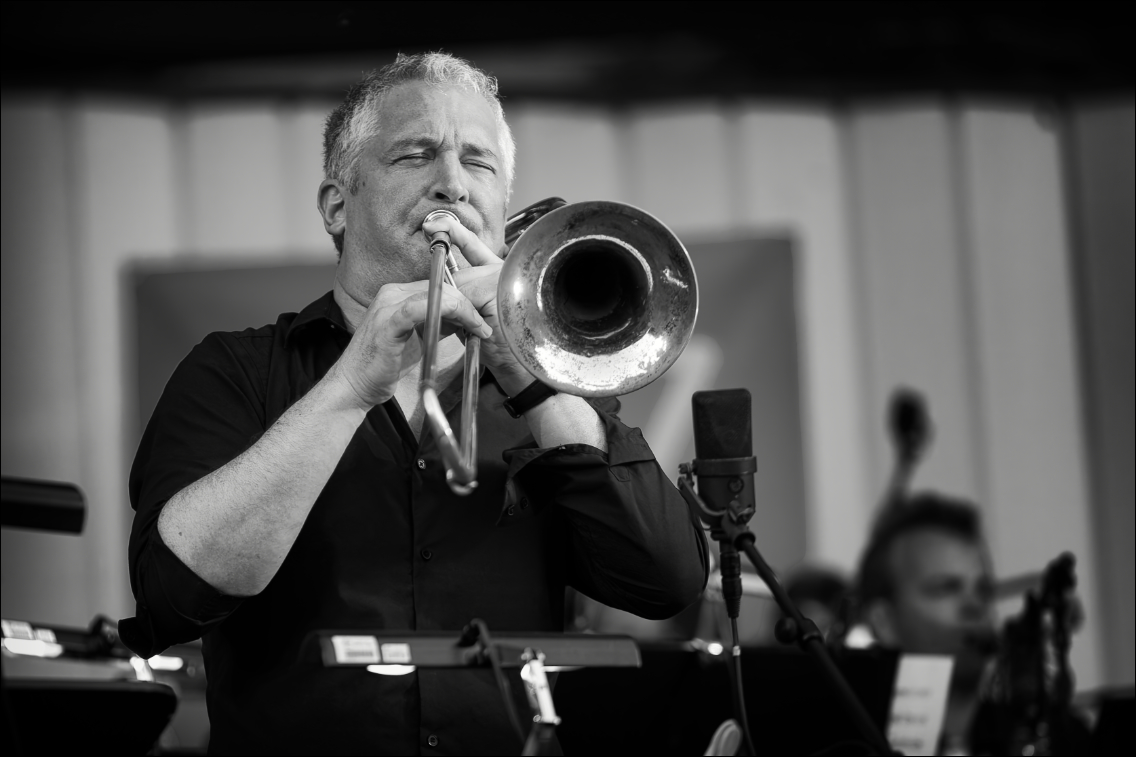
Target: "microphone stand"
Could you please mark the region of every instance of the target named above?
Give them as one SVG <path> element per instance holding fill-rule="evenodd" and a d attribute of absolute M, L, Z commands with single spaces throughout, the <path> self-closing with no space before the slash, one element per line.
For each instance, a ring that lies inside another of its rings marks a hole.
<path fill-rule="evenodd" d="M 727 666 L 731 685 L 731 695 L 734 713 L 742 732 L 744 750 L 753 756 L 757 754 L 752 739 L 745 704 L 740 657 L 741 653 L 737 621 L 740 614 L 743 586 L 741 575 L 741 559 L 733 540 L 729 538 L 716 523 L 706 518 L 688 501 L 688 506 L 696 518 L 700 518 L 710 526 L 711 538 L 719 543 L 719 566 L 722 596 L 731 628 L 731 656 Z M 700 461 L 706 469 L 718 474 L 741 475 L 754 472 L 756 464 L 753 457 L 716 460 L 710 463 Z M 751 505 L 743 505 L 736 496 L 731 498 L 734 517 L 744 523 L 754 514 L 755 508 Z M 680 473 L 689 477 L 692 468 L 690 464 L 680 464 Z M 741 488 L 730 489 L 735 495 Z"/>
<path fill-rule="evenodd" d="M 726 585 L 726 549 L 728 545 L 740 572 L 739 550 L 745 553 L 768 588 L 785 617 L 778 625 L 777 634 L 781 643 L 796 643 L 799 648 L 814 657 L 838 697 L 842 707 L 852 720 L 864 740 L 878 755 L 895 754 L 827 652 L 823 637 L 814 622 L 801 614 L 755 546 L 755 535 L 745 526 L 749 514 L 733 513 L 730 509 L 714 510 L 695 492 L 690 464 L 681 464 L 678 487 L 691 510 L 697 512 L 702 520 L 712 527 L 712 535 L 722 543 L 723 583 L 724 592 Z M 740 590 L 740 573 L 737 580 Z"/>

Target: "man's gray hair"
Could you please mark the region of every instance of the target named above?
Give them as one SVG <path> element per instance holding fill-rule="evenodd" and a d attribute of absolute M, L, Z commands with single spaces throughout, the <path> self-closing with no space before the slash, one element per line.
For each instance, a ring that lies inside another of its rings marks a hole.
<path fill-rule="evenodd" d="M 324 134 L 324 164 L 325 178 L 342 182 L 352 194 L 357 191 L 359 183 L 359 160 L 367 141 L 377 134 L 381 109 L 386 93 L 398 85 L 413 81 L 421 81 L 435 85 L 450 84 L 478 94 L 489 103 L 495 114 L 500 139 L 507 198 L 511 191 L 514 174 L 516 146 L 499 101 L 497 80 L 462 59 L 439 51 L 413 55 L 399 54 L 394 62 L 369 74 L 349 90 L 343 102 L 326 118 Z"/>

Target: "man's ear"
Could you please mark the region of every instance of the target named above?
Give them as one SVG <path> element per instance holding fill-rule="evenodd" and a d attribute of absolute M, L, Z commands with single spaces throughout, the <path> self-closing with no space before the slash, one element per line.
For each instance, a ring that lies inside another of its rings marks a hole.
<path fill-rule="evenodd" d="M 877 640 L 885 646 L 899 646 L 900 642 L 898 630 L 894 614 L 894 609 L 889 601 L 882 599 L 876 599 L 866 609 L 864 617 Z"/>
<path fill-rule="evenodd" d="M 317 195 L 317 204 L 326 232 L 331 235 L 341 235 L 345 232 L 346 220 L 345 198 L 339 182 L 328 179 L 320 183 Z"/>

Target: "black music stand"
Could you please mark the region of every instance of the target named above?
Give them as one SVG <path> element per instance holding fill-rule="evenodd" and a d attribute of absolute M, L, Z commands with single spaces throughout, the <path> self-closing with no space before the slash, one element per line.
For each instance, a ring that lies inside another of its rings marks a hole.
<path fill-rule="evenodd" d="M 556 686 L 558 712 L 565 720 L 556 733 L 566 754 L 618 754 L 622 755 L 701 754 L 733 704 L 729 689 L 729 647 L 718 654 L 708 652 L 704 642 L 640 641 L 641 670 L 587 669 L 559 679 Z M 794 648 L 745 646 L 741 658 L 747 709 L 758 754 L 784 754 L 791 755 L 856 753 L 854 743 L 861 739 L 855 724 L 844 712 L 835 693 L 827 687 L 824 673 L 810 656 Z M 835 658 L 838 666 L 878 727 L 885 730 L 888 721 L 899 657 L 895 651 L 876 648 L 869 650 L 846 650 Z"/>
<path fill-rule="evenodd" d="M 403 665 L 419 667 L 447 668 L 492 667 L 511 721 L 524 743 L 523 755 L 549 754 L 555 728 L 559 723 L 546 673 L 561 668 L 605 667 L 639 668 L 641 663 L 638 647 L 630 637 L 613 635 L 532 633 L 528 634 L 504 633 L 490 635 L 484 622 L 475 619 L 460 633 L 396 631 L 322 630 L 309 635 L 317 639 L 324 666 L 365 668 L 372 665 Z M 520 667 L 532 713 L 532 726 L 526 737 L 513 707 L 508 683 L 502 669 Z"/>

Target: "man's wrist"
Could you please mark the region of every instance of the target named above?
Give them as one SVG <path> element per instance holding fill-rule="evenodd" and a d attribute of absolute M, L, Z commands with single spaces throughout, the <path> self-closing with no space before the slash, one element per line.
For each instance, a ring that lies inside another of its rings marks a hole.
<path fill-rule="evenodd" d="M 330 405 L 329 409 L 356 412 L 360 412 L 364 415 L 374 406 L 382 403 L 385 399 L 378 402 L 371 402 L 366 399 L 336 362 L 318 385 L 322 387 L 327 401 Z"/>
<path fill-rule="evenodd" d="M 502 390 L 510 397 L 515 397 L 527 388 L 537 378 L 524 369 L 509 371 L 495 371 L 494 376 Z"/>
<path fill-rule="evenodd" d="M 533 380 L 526 388 L 516 395 L 511 395 L 504 403 L 504 408 L 514 418 L 521 418 L 524 414 L 545 402 L 545 401 L 558 394 L 556 389 L 538 380 Z"/>

